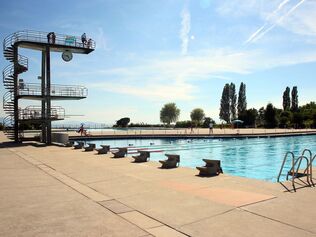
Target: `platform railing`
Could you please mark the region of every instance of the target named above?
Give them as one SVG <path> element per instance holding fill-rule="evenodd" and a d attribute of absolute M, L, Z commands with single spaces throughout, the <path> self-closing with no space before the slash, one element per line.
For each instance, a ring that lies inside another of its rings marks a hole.
<path fill-rule="evenodd" d="M 44 43 L 48 43 L 52 44 L 69 46 L 94 49 L 96 45 L 94 40 L 90 39 L 87 39 L 87 43 L 83 44 L 81 38 L 76 36 L 54 33 L 55 37 L 54 41 L 49 41 L 48 36 L 49 32 L 45 32 L 30 30 L 22 30 L 9 35 L 4 39 L 3 44 L 3 48 L 4 50 L 18 42 L 27 41 L 27 42 Z"/>
<path fill-rule="evenodd" d="M 35 120 L 46 119 L 57 120 L 61 120 L 65 118 L 65 111 L 63 107 L 57 106 L 52 107 L 50 113 L 50 118 L 43 117 L 42 114 L 42 110 L 40 106 L 29 106 L 24 109 L 20 109 L 19 112 L 19 120 Z"/>
<path fill-rule="evenodd" d="M 56 96 L 65 97 L 87 97 L 88 93 L 88 89 L 87 88 L 83 86 L 63 85 L 52 84 L 50 90 L 50 96 L 52 97 Z M 18 92 L 19 96 L 42 96 L 42 93 L 41 84 L 35 83 L 20 83 Z M 49 94 L 47 92 L 46 90 L 45 95 Z"/>

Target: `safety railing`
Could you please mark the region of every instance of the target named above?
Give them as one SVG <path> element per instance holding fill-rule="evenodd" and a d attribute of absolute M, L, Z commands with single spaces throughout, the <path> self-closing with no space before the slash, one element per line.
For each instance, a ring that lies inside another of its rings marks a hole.
<path fill-rule="evenodd" d="M 3 49 L 5 50 L 6 48 L 11 46 L 18 42 L 27 41 L 27 42 L 44 43 L 48 43 L 52 44 L 69 46 L 94 49 L 96 45 L 94 40 L 88 38 L 86 43 L 82 43 L 81 37 L 71 36 L 73 35 L 67 35 L 50 32 L 44 32 L 29 30 L 22 30 L 9 35 L 4 39 L 3 44 Z M 49 34 L 52 33 L 54 34 Z"/>
<path fill-rule="evenodd" d="M 57 96 L 60 97 L 78 97 L 82 98 L 87 97 L 88 93 L 88 89 L 87 88 L 82 86 L 62 85 L 52 84 L 49 93 L 51 97 Z M 19 96 L 42 96 L 42 93 L 41 84 L 35 83 L 19 83 L 19 88 L 18 92 Z M 45 95 L 44 96 L 48 95 L 48 91 L 45 91 Z"/>
<path fill-rule="evenodd" d="M 19 120 L 39 120 L 44 119 L 57 120 L 61 120 L 65 118 L 65 111 L 63 107 L 57 106 L 52 107 L 50 111 L 50 117 L 48 118 L 46 117 L 45 112 L 43 117 L 42 112 L 42 108 L 39 106 L 29 106 L 24 109 L 20 109 L 19 112 Z"/>

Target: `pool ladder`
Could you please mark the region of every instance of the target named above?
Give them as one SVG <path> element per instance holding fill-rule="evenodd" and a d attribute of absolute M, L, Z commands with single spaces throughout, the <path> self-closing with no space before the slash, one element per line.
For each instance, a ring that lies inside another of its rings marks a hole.
<path fill-rule="evenodd" d="M 276 181 L 280 183 L 280 177 L 284 168 L 285 163 L 289 156 L 291 158 L 292 164 L 291 168 L 288 172 L 287 171 L 286 180 L 289 180 L 289 176 L 292 176 L 291 180 L 294 191 L 296 191 L 294 179 L 295 181 L 295 178 L 300 178 L 306 176 L 306 180 L 310 187 L 311 186 L 315 186 L 313 181 L 312 174 L 312 166 L 314 159 L 315 161 L 316 153 L 313 157 L 311 150 L 305 148 L 300 156 L 296 160 L 293 152 L 288 152 L 285 154 L 281 168 Z M 307 161 L 306 162 L 306 168 L 301 173 L 300 171 L 300 167 L 303 160 Z M 305 154 L 305 153 L 309 153 L 309 159 Z"/>

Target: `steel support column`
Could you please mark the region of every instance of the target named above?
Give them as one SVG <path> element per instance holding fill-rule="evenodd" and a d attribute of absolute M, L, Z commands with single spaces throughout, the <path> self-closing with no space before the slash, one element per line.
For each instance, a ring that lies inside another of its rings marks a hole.
<path fill-rule="evenodd" d="M 50 71 L 50 47 L 48 46 L 46 46 L 46 115 L 47 133 L 47 140 L 46 142 L 47 144 L 51 144 L 51 119 L 50 121 L 51 115 L 51 90 Z"/>
<path fill-rule="evenodd" d="M 41 93 L 42 97 L 41 104 L 41 110 L 42 128 L 42 141 L 40 142 L 46 143 L 47 141 L 47 125 L 45 120 L 46 114 L 46 95 L 45 91 L 46 83 L 45 84 L 46 78 L 46 51 L 44 50 L 42 50 L 42 56 L 41 75 Z"/>
<path fill-rule="evenodd" d="M 19 114 L 18 99 L 18 69 L 19 65 L 18 58 L 18 47 L 14 47 L 14 52 L 13 50 L 14 56 L 14 60 L 13 58 L 14 66 L 14 72 L 13 76 L 14 84 L 14 138 L 15 142 L 19 142 L 19 127 L 18 118 Z"/>

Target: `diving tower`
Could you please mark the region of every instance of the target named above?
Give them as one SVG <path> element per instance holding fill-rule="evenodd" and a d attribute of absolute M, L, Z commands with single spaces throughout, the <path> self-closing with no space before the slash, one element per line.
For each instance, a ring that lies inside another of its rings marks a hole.
<path fill-rule="evenodd" d="M 86 87 L 77 85 L 63 85 L 51 84 L 51 76 L 50 53 L 62 53 L 62 57 L 64 61 L 70 61 L 74 54 L 88 54 L 94 51 L 95 47 L 95 42 L 91 39 L 83 41 L 80 37 L 69 35 L 58 34 L 53 32 L 43 32 L 28 30 L 22 30 L 14 33 L 6 37 L 3 42 L 3 51 L 4 57 L 12 63 L 5 67 L 3 71 L 3 85 L 7 91 L 3 97 L 3 106 L 6 116 L 3 121 L 4 131 L 7 136 L 17 142 L 23 141 L 23 123 L 37 123 L 41 124 L 42 134 L 41 138 L 44 143 L 51 144 L 51 122 L 64 119 L 65 115 L 64 109 L 60 107 L 51 105 L 51 101 L 58 100 L 79 100 L 87 97 L 88 91 Z M 28 58 L 19 54 L 19 48 L 24 48 L 39 51 L 41 52 L 41 75 L 39 78 L 42 83 L 25 83 L 23 79 L 19 79 L 19 74 L 28 71 Z M 19 108 L 19 101 L 20 99 L 41 101 L 41 106 L 29 106 L 23 109 Z"/>

